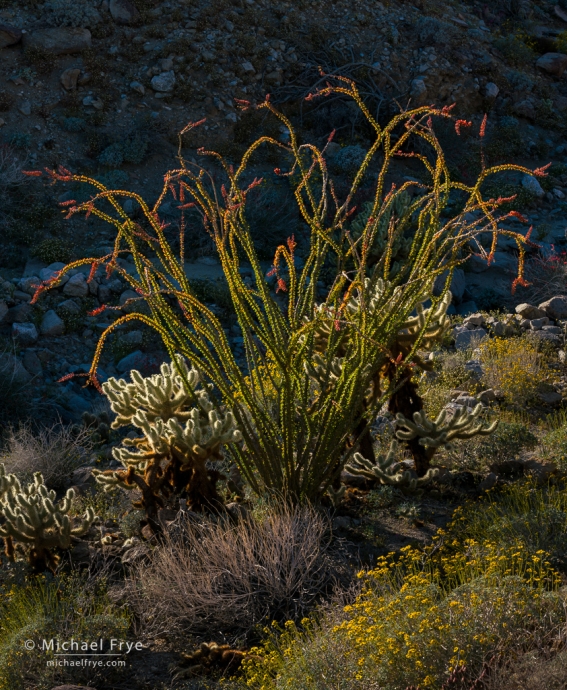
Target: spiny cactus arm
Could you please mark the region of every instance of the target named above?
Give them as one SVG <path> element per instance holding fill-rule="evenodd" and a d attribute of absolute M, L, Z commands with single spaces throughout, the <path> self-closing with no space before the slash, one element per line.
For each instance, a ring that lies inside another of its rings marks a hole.
<path fill-rule="evenodd" d="M 95 520 L 96 516 L 93 507 L 88 507 L 84 516 L 78 523 L 70 529 L 70 534 L 73 536 L 81 536 L 88 531 Z"/>
<path fill-rule="evenodd" d="M 342 485 L 336 491 L 332 487 L 328 487 L 327 492 L 333 506 L 336 507 L 339 505 L 346 491 L 346 485 Z"/>
<path fill-rule="evenodd" d="M 132 490 L 136 488 L 134 484 L 128 484 L 120 474 L 124 472 L 108 470 L 105 471 L 93 469 L 92 474 L 96 482 L 102 485 L 104 492 L 111 492 L 118 488 L 121 488 L 127 490 Z"/>

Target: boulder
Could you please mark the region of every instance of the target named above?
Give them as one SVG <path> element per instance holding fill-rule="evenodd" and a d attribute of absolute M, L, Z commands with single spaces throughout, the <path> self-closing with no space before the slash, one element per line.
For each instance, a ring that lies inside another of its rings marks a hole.
<path fill-rule="evenodd" d="M 481 313 L 472 313 L 464 319 L 463 323 L 468 326 L 469 324 L 476 327 L 483 326 L 485 325 L 485 316 Z"/>
<path fill-rule="evenodd" d="M 561 319 L 567 319 L 567 296 L 555 296 L 539 305 L 539 310 L 543 311 L 545 315 L 554 320 Z"/>
<path fill-rule="evenodd" d="M 479 309 L 474 301 L 470 300 L 459 305 L 457 312 L 458 314 L 463 316 L 473 314 Z"/>
<path fill-rule="evenodd" d="M 469 270 L 474 273 L 482 273 L 488 269 L 488 264 L 487 259 L 478 254 L 474 253 L 469 258 L 466 265 Z"/>
<path fill-rule="evenodd" d="M 534 176 L 528 175 L 524 175 L 521 182 L 522 186 L 538 198 L 542 198 L 545 196 L 545 192 L 541 186 L 539 182 Z"/>
<path fill-rule="evenodd" d="M 0 49 L 17 43 L 21 40 L 22 36 L 22 31 L 12 26 L 5 24 L 0 24 Z"/>
<path fill-rule="evenodd" d="M 37 341 L 39 336 L 36 327 L 33 323 L 13 323 L 12 328 L 12 336 L 21 346 L 31 346 Z"/>
<path fill-rule="evenodd" d="M 562 53 L 546 53 L 539 58 L 536 62 L 536 66 L 547 73 L 560 78 L 567 67 L 567 55 Z"/>
<path fill-rule="evenodd" d="M 487 337 L 487 331 L 483 328 L 479 328 L 474 330 L 465 330 L 458 333 L 455 337 L 455 346 L 457 350 L 463 350 L 470 349 L 477 346 L 480 341 Z"/>
<path fill-rule="evenodd" d="M 9 309 L 7 314 L 4 319 L 8 323 L 22 323 L 29 322 L 33 313 L 33 308 L 28 302 L 23 302 Z"/>
<path fill-rule="evenodd" d="M 109 9 L 113 20 L 118 24 L 123 25 L 134 24 L 140 22 L 141 16 L 136 6 L 129 0 L 110 0 Z"/>
<path fill-rule="evenodd" d="M 68 280 L 63 289 L 63 293 L 71 297 L 77 297 L 82 298 L 87 296 L 89 292 L 89 287 L 86 281 L 85 275 L 81 273 L 77 273 Z"/>
<path fill-rule="evenodd" d="M 72 299 L 67 299 L 59 304 L 58 307 L 59 310 L 62 310 L 72 315 L 78 315 L 81 313 L 81 309 L 79 305 Z"/>
<path fill-rule="evenodd" d="M 59 27 L 57 28 L 47 28 L 35 30 L 29 33 L 24 34 L 23 39 L 23 44 L 25 49 L 38 49 L 54 55 L 59 55 L 79 53 L 91 49 L 91 34 L 89 29 L 69 27 Z"/>
<path fill-rule="evenodd" d="M 50 310 L 45 313 L 40 326 L 40 331 L 42 335 L 49 337 L 54 337 L 63 335 L 65 331 L 65 325 L 63 321 L 54 310 Z"/>
<path fill-rule="evenodd" d="M 29 295 L 33 295 L 36 291 L 38 287 L 41 283 L 40 278 L 36 276 L 30 276 L 22 279 L 18 284 L 19 290 Z"/>
<path fill-rule="evenodd" d="M 540 330 L 545 326 L 549 324 L 549 318 L 547 317 L 541 317 L 543 318 L 533 319 L 529 321 L 530 329 L 535 331 L 536 330 Z"/>
<path fill-rule="evenodd" d="M 119 373 L 125 373 L 135 369 L 143 368 L 148 358 L 142 351 L 136 349 L 136 351 L 124 357 L 117 363 L 116 368 Z"/>
<path fill-rule="evenodd" d="M 529 320 L 541 318 L 546 316 L 546 312 L 542 309 L 534 306 L 527 303 L 523 303 L 516 306 L 515 311 L 518 314 L 524 319 L 528 319 Z"/>
<path fill-rule="evenodd" d="M 125 290 L 120 296 L 119 303 L 123 311 L 127 313 L 131 313 L 135 311 L 140 311 L 140 308 L 143 303 L 143 299 L 142 301 L 139 294 L 132 290 Z M 129 304 L 125 304 L 130 300 L 136 300 Z"/>
<path fill-rule="evenodd" d="M 461 269 L 458 268 L 454 270 L 453 275 L 449 289 L 453 297 L 454 302 L 459 303 L 463 296 L 466 285 L 465 272 Z M 447 271 L 436 278 L 433 289 L 433 293 L 436 297 L 440 295 L 448 276 L 448 272 Z"/>

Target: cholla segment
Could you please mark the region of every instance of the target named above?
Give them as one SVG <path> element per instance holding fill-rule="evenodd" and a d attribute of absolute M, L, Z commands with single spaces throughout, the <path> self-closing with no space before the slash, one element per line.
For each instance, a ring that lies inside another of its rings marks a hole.
<path fill-rule="evenodd" d="M 455 439 L 468 439 L 478 435 L 487 435 L 493 432 L 499 423 L 497 419 L 491 425 L 486 425 L 478 419 L 483 406 L 479 403 L 471 412 L 466 408 L 460 408 L 448 419 L 447 410 L 442 410 L 435 420 L 428 419 L 424 411 L 415 412 L 411 421 L 401 414 L 397 414 L 396 418 L 399 428 L 396 434 L 399 439 L 407 441 L 418 438 L 421 445 L 431 448 L 445 447 L 451 450 L 451 441 Z"/>
<path fill-rule="evenodd" d="M 381 484 L 393 486 L 413 491 L 425 485 L 438 476 L 439 472 L 438 468 L 430 468 L 423 477 L 417 477 L 415 471 L 405 468 L 404 464 L 395 461 L 399 450 L 399 445 L 396 440 L 393 440 L 387 453 L 378 455 L 375 464 L 365 458 L 359 453 L 355 453 L 351 462 L 344 467 L 349 473 L 380 481 Z"/>

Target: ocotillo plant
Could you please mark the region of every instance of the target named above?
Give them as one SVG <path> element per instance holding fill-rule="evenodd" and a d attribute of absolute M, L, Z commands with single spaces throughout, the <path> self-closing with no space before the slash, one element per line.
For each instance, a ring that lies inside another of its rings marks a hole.
<path fill-rule="evenodd" d="M 48 569 L 54 572 L 59 559 L 54 549 L 68 549 L 71 545 L 71 537 L 80 536 L 88 530 L 95 518 L 93 508 L 88 508 L 84 518 L 73 525 L 68 515 L 75 492 L 70 488 L 61 501 L 55 502 L 56 494 L 54 490 L 49 491 L 44 484 L 41 473 L 34 473 L 34 482 L 22 487 L 16 475 L 10 474 L 6 475 L 4 466 L 0 464 L 0 515 L 3 519 L 0 529 L 0 536 L 4 538 L 6 555 L 12 559 L 15 553 L 13 541 L 18 542 L 29 548 L 29 564 L 33 573 L 41 573 Z"/>
<path fill-rule="evenodd" d="M 220 187 L 202 167 L 185 161 L 179 148 L 179 167 L 166 173 L 162 192 L 153 207 L 134 192 L 110 190 L 98 181 L 63 170 L 47 172 L 54 181 L 88 183 L 96 192 L 86 203 L 64 202 L 68 216 L 93 214 L 116 227 L 114 250 L 105 257 L 72 262 L 62 272 L 90 263 L 93 276 L 100 265 L 118 273 L 147 305 L 149 314 L 132 313 L 119 317 L 100 337 L 89 377 L 96 384 L 96 369 L 106 337 L 116 327 L 135 318 L 159 332 L 173 361 L 179 352 L 214 386 L 213 405 L 231 409 L 245 442 L 229 449 L 244 478 L 256 492 L 274 491 L 296 500 L 317 499 L 336 479 L 367 431 L 366 423 L 388 399 L 407 418 L 420 408 L 412 382 L 412 365 L 445 294 L 432 298 L 433 306 L 406 347 L 399 337 L 415 307 L 431 293 L 434 279 L 447 270 L 446 292 L 456 266 L 466 259 L 471 241 L 481 232 L 494 234 L 490 255 L 480 248 L 489 261 L 501 232 L 516 237 L 520 256 L 517 282 L 522 280 L 525 237 L 499 227 L 496 215 L 502 199 L 484 200 L 480 188 L 489 176 L 508 169 L 544 176 L 545 169 L 533 171 L 513 165 L 484 169 L 472 187 L 452 180 L 434 129 L 434 119 L 452 119 L 451 108 L 421 107 L 398 114 L 383 128 L 365 106 L 353 81 L 330 76 L 328 85 L 310 98 L 339 94 L 353 98 L 375 136 L 345 198 L 339 199 L 327 172 L 326 149 L 300 143 L 292 123 L 267 100 L 257 108 L 271 112 L 289 131 L 288 145 L 266 135 L 252 143 L 235 169 L 216 153 L 200 151 L 213 157 L 223 170 L 226 182 Z M 297 181 L 293 192 L 302 218 L 309 229 L 309 250 L 302 269 L 296 269 L 294 236 L 276 250 L 273 267 L 278 295 L 273 294 L 255 251 L 247 219 L 247 192 L 259 182 L 245 183 L 252 156 L 261 145 L 277 147 L 291 164 L 289 171 L 275 171 Z M 243 335 L 248 372 L 239 367 L 218 317 L 195 296 L 185 273 L 185 220 L 180 223 L 179 251 L 175 254 L 159 209 L 169 195 L 183 213 L 189 208 L 201 214 L 204 227 L 214 241 Z M 390 215 L 387 246 L 370 271 L 367 260 L 381 223 L 401 195 L 413 187 L 417 192 L 401 225 Z M 354 197 L 362 184 L 371 181 L 375 194 L 366 225 L 356 240 L 348 232 Z M 397 156 L 412 156 L 423 168 L 422 183 L 407 181 L 398 188 L 386 189 L 386 177 Z M 277 386 L 271 378 L 270 396 L 276 388 L 276 406 L 268 404 L 262 386 L 248 386 L 245 376 L 269 362 L 277 371 Z M 392 250 L 411 217 L 413 225 L 412 243 L 401 270 L 391 277 Z M 321 309 L 317 308 L 317 282 L 328 257 L 336 263 L 336 277 Z M 461 213 L 445 221 L 442 215 L 452 190 L 460 190 L 467 198 Z M 121 204 L 128 197 L 139 204 L 139 222 L 128 217 Z M 322 385 L 315 384 L 309 371 L 317 352 L 323 372 Z M 128 254 L 136 264 L 137 276 L 127 272 L 116 261 Z M 250 263 L 254 283 L 245 282 L 238 268 L 244 259 Z M 324 351 L 318 352 L 316 333 L 323 328 L 328 334 Z M 33 298 L 56 283 L 61 274 L 41 287 Z M 423 142 L 419 147 L 407 148 L 414 137 Z M 189 124 L 180 134 L 185 136 L 196 124 Z M 354 297 L 359 307 L 346 309 Z M 340 371 L 334 366 L 340 350 Z M 419 466 L 417 474 L 425 474 L 427 467 Z M 384 280 L 384 290 L 377 290 L 379 280 Z M 465 123 L 456 121 L 457 132 Z"/>

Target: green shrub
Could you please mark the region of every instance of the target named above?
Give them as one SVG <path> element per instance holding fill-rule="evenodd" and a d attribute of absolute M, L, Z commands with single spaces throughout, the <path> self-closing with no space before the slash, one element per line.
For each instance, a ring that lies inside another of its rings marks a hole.
<path fill-rule="evenodd" d="M 553 461 L 562 472 L 567 472 L 567 425 L 563 427 L 553 430 L 545 434 L 542 440 L 542 444 L 546 457 Z"/>
<path fill-rule="evenodd" d="M 528 45 L 520 36 L 511 34 L 499 38 L 494 41 L 494 45 L 503 55 L 510 64 L 516 66 L 522 66 L 532 62 L 535 58 L 535 53 L 532 47 Z"/>
<path fill-rule="evenodd" d="M 107 597 L 104 580 L 87 581 L 85 577 L 74 575 L 67 578 L 37 579 L 26 585 L 14 586 L 0 596 L 0 690 L 26 690 L 31 687 L 37 690 L 50 690 L 54 685 L 83 682 L 94 685 L 98 682 L 112 681 L 112 669 L 103 668 L 95 670 L 79 666 L 67 668 L 63 666 L 48 666 L 47 662 L 56 658 L 54 654 L 55 650 L 45 651 L 41 648 L 42 640 L 53 640 L 67 641 L 71 639 L 92 641 L 102 639 L 126 639 L 129 623 L 128 612 L 118 609 Z M 23 644 L 30 639 L 35 645 L 35 649 L 27 649 Z"/>
<path fill-rule="evenodd" d="M 52 238 L 47 238 L 41 242 L 32 249 L 32 255 L 47 264 L 58 262 L 67 263 L 70 261 L 73 255 L 73 246 L 71 242 L 61 238 L 56 237 Z"/>

